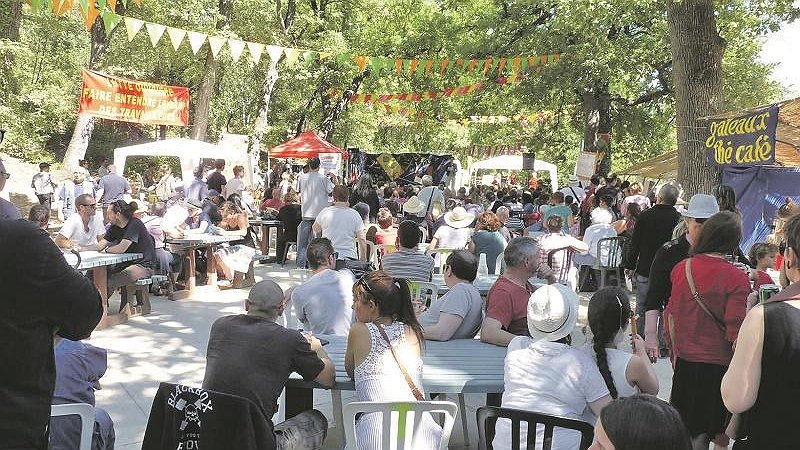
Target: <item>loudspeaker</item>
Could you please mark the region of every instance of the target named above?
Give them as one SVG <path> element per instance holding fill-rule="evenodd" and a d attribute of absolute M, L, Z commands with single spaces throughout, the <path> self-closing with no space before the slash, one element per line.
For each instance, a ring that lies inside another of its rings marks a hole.
<path fill-rule="evenodd" d="M 534 170 L 535 156 L 535 152 L 526 152 L 528 153 L 523 153 L 522 158 L 522 170 Z"/>

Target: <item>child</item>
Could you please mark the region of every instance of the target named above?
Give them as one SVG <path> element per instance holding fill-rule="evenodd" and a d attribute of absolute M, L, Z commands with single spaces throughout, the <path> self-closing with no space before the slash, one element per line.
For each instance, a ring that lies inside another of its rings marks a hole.
<path fill-rule="evenodd" d="M 762 284 L 773 284 L 774 282 L 770 276 L 766 273 L 766 269 L 774 267 L 776 256 L 778 252 L 778 247 L 774 244 L 763 242 L 758 242 L 752 246 L 748 254 L 750 261 L 754 262 L 756 266 L 756 270 L 752 272 L 751 278 L 754 282 L 754 290 L 757 292 Z"/>

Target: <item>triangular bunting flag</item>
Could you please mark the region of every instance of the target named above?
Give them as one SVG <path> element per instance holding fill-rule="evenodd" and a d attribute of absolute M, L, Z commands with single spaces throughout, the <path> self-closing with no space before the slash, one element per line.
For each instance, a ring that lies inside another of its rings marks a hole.
<path fill-rule="evenodd" d="M 90 29 L 99 15 L 99 12 L 97 8 L 96 2 L 93 0 L 88 2 L 87 8 L 83 9 L 82 12 L 87 29 Z"/>
<path fill-rule="evenodd" d="M 498 65 L 498 76 L 502 76 L 507 61 L 506 58 L 500 58 Z"/>
<path fill-rule="evenodd" d="M 434 60 L 428 60 L 425 62 L 424 73 L 426 75 L 428 75 L 431 71 L 434 65 Z"/>
<path fill-rule="evenodd" d="M 197 53 L 203 45 L 206 40 L 207 36 L 206 34 L 196 32 L 192 31 L 187 32 L 189 42 L 193 52 L 196 56 Z"/>
<path fill-rule="evenodd" d="M 287 66 L 292 67 L 296 65 L 299 58 L 300 53 L 298 49 L 294 48 L 285 48 L 284 52 L 286 56 L 286 62 Z"/>
<path fill-rule="evenodd" d="M 372 68 L 373 74 L 378 75 L 379 75 L 381 71 L 383 68 L 383 58 L 377 57 L 370 57 L 369 59 L 369 63 Z"/>
<path fill-rule="evenodd" d="M 228 39 L 228 44 L 230 52 L 231 57 L 234 62 L 238 61 L 243 51 L 246 44 L 244 41 L 232 39 Z"/>
<path fill-rule="evenodd" d="M 247 47 L 251 55 L 251 58 L 254 63 L 257 64 L 260 62 L 261 56 L 264 50 L 265 46 L 266 45 L 258 43 L 250 42 L 246 42 Z"/>
<path fill-rule="evenodd" d="M 467 73 L 470 73 L 475 69 L 479 62 L 477 61 L 479 60 L 472 59 L 468 64 L 466 70 Z"/>
<path fill-rule="evenodd" d="M 320 61 L 328 58 L 332 56 L 332 53 L 328 52 L 319 52 Z"/>
<path fill-rule="evenodd" d="M 144 24 L 144 21 L 137 19 L 129 17 L 124 17 L 125 24 L 128 38 L 129 42 L 132 41 Z"/>
<path fill-rule="evenodd" d="M 414 59 L 410 61 L 409 68 L 409 74 L 413 76 L 417 70 L 419 64 L 419 60 L 418 59 Z"/>
<path fill-rule="evenodd" d="M 113 12 L 117 11 L 116 10 L 116 6 L 117 0 L 107 0 L 108 2 L 108 11 Z"/>
<path fill-rule="evenodd" d="M 307 51 L 302 54 L 305 67 L 308 68 L 316 61 L 318 53 L 313 51 Z"/>
<path fill-rule="evenodd" d="M 52 0 L 52 9 L 57 18 L 68 12 L 72 8 L 74 4 L 74 0 Z"/>
<path fill-rule="evenodd" d="M 394 66 L 395 64 L 395 73 L 399 75 L 403 72 L 404 67 L 403 66 L 403 59 L 397 58 L 399 59 L 395 59 Z"/>
<path fill-rule="evenodd" d="M 166 25 L 157 24 L 148 22 L 144 25 L 149 35 L 151 43 L 154 49 L 156 47 L 163 34 L 166 29 Z"/>
<path fill-rule="evenodd" d="M 104 24 L 105 32 L 107 36 L 112 32 L 122 19 L 122 17 L 109 11 L 104 11 L 101 15 Z"/>
<path fill-rule="evenodd" d="M 354 56 L 354 60 L 357 65 L 358 66 L 360 71 L 364 71 L 365 70 L 368 59 L 368 57 L 363 55 L 359 55 L 355 57 Z"/>
<path fill-rule="evenodd" d="M 224 45 L 227 39 L 214 36 L 208 36 L 209 46 L 211 50 L 213 58 L 216 59 L 221 49 Z"/>
<path fill-rule="evenodd" d="M 549 62 L 559 62 L 560 60 L 560 55 L 558 54 L 552 54 L 554 55 L 549 55 Z"/>
<path fill-rule="evenodd" d="M 283 54 L 284 48 L 279 46 L 275 46 L 268 45 L 266 48 L 267 53 L 272 61 L 277 64 Z"/>
<path fill-rule="evenodd" d="M 440 67 L 439 71 L 440 75 L 444 75 L 447 70 L 450 63 L 450 59 L 442 59 L 440 63 Z"/>
<path fill-rule="evenodd" d="M 183 41 L 183 40 L 186 35 L 186 31 L 181 29 L 176 28 L 168 27 L 166 31 L 169 37 L 172 44 L 174 50 L 177 51 Z"/>

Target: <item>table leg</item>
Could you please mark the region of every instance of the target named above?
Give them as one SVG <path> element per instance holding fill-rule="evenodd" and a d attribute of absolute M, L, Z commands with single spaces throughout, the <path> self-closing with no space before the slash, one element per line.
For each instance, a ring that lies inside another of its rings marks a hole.
<path fill-rule="evenodd" d="M 190 297 L 196 286 L 196 265 L 195 248 L 190 246 L 186 248 L 187 252 L 185 259 L 186 259 L 186 272 L 187 272 L 184 289 L 172 292 L 170 299 L 173 300 L 182 300 Z"/>
<path fill-rule="evenodd" d="M 217 280 L 217 274 L 215 261 L 214 256 L 214 245 L 207 245 L 206 248 L 207 270 L 207 285 L 216 286 Z"/>
<path fill-rule="evenodd" d="M 285 419 L 287 420 L 305 411 L 313 409 L 313 389 L 311 388 L 292 387 L 286 386 L 285 389 Z"/>
<path fill-rule="evenodd" d="M 261 231 L 260 248 L 262 255 L 267 256 L 269 253 L 269 229 L 266 225 L 262 224 L 260 227 Z"/>
<path fill-rule="evenodd" d="M 96 330 L 104 329 L 117 324 L 126 322 L 129 316 L 130 308 L 126 305 L 125 309 L 119 313 L 113 314 L 108 313 L 108 266 L 100 266 L 92 269 L 92 276 L 93 282 L 100 295 L 103 308 L 103 314 L 101 319 L 96 328 Z"/>

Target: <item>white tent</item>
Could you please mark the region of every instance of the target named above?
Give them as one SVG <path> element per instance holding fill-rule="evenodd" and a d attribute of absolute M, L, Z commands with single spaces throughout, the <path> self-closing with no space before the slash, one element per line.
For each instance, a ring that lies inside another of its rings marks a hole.
<path fill-rule="evenodd" d="M 480 170 L 522 170 L 522 155 L 501 155 L 473 163 L 469 166 L 470 176 L 472 177 Z M 554 164 L 541 160 L 534 160 L 534 171 L 545 171 L 549 172 L 550 176 L 552 191 L 554 192 L 558 190 L 557 168 Z"/>
<path fill-rule="evenodd" d="M 241 165 L 245 167 L 245 184 L 252 184 L 252 172 L 246 150 L 220 146 L 201 141 L 182 138 L 176 138 L 117 148 L 114 152 L 114 163 L 119 173 L 123 175 L 127 157 L 133 156 L 174 156 L 180 159 L 183 182 L 189 182 L 193 177 L 193 171 L 203 158 L 222 159 L 226 161 L 225 173 L 227 178 L 232 178 L 232 168 L 236 165 Z"/>

